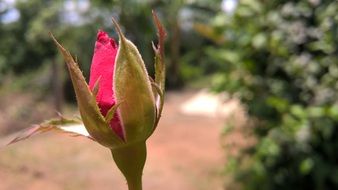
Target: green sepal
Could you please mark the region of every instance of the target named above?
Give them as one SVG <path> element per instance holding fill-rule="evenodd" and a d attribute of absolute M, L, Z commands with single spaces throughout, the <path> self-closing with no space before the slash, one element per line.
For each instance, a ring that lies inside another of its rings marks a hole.
<path fill-rule="evenodd" d="M 156 111 L 155 100 L 152 89 L 144 63 L 138 50 L 132 42 L 125 38 L 120 29 L 116 21 L 113 20 L 116 30 L 119 35 L 119 46 L 116 58 L 113 83 L 116 101 L 119 102 L 124 101 L 119 107 L 118 110 L 121 122 L 122 122 L 125 134 L 125 140 L 129 143 L 141 141 L 147 139 L 152 132 L 156 116 L 155 109 Z"/>
<path fill-rule="evenodd" d="M 115 113 L 116 113 L 117 109 L 121 103 L 120 101 L 119 103 L 117 103 L 109 109 L 105 117 L 106 123 L 107 121 L 108 125 L 113 118 Z"/>
<path fill-rule="evenodd" d="M 74 89 L 81 117 L 86 128 L 89 134 L 100 144 L 109 148 L 115 148 L 120 145 L 124 143 L 122 139 L 116 134 L 113 131 L 107 123 L 105 119 L 100 112 L 99 108 L 97 104 L 94 96 L 90 90 L 83 76 L 81 71 L 71 55 L 68 51 L 59 44 L 51 33 L 51 36 L 65 60 L 71 79 Z"/>
<path fill-rule="evenodd" d="M 157 96 L 158 94 L 159 100 L 158 98 L 159 103 L 158 101 L 158 107 L 157 105 L 158 109 L 156 111 L 156 118 L 153 131 L 155 130 L 161 117 L 162 109 L 163 111 L 164 99 L 164 94 L 160 88 L 155 82 L 151 82 L 153 88 L 156 93 Z"/>
<path fill-rule="evenodd" d="M 96 81 L 92 90 L 92 93 L 94 97 L 96 97 L 99 89 L 99 84 L 101 77 L 101 75 Z"/>
<path fill-rule="evenodd" d="M 165 79 L 166 69 L 164 61 L 165 57 L 164 56 L 164 41 L 167 35 L 165 30 L 159 19 L 154 11 L 152 11 L 154 23 L 155 23 L 157 29 L 158 43 L 156 47 L 153 43 L 152 45 L 155 53 L 155 65 L 154 63 L 155 71 L 155 84 L 157 85 L 153 85 L 158 94 L 158 97 L 154 97 L 158 100 L 157 107 L 157 116 L 156 121 L 154 125 L 154 131 L 157 126 L 161 116 L 163 110 L 164 102 L 165 83 Z"/>
<path fill-rule="evenodd" d="M 156 47 L 153 43 L 153 47 L 155 54 L 155 82 L 160 88 L 163 93 L 165 89 L 165 76 L 166 70 L 164 60 L 164 41 L 167 35 L 165 30 L 159 19 L 154 11 L 152 11 L 154 23 L 155 23 L 157 29 L 158 43 Z"/>

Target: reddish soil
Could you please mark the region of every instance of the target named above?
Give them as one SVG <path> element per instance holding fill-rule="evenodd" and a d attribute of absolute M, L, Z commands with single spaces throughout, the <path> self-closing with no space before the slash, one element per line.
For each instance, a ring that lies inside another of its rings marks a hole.
<path fill-rule="evenodd" d="M 145 190 L 223 190 L 223 178 L 221 173 L 225 163 L 224 154 L 220 141 L 221 133 L 225 123 L 223 119 L 184 115 L 180 111 L 179 106 L 193 95 L 192 91 L 182 93 L 168 93 L 162 119 L 155 133 L 148 141 L 148 156 L 143 178 Z M 48 133 L 34 137 L 30 139 L 8 147 L 0 151 L 0 190 L 7 190 L 58 190 L 63 189 L 75 190 L 79 189 L 84 190 L 98 189 L 103 190 L 127 190 L 124 179 L 113 162 L 109 151 L 103 147 L 84 138 L 75 138 L 52 133 Z"/>

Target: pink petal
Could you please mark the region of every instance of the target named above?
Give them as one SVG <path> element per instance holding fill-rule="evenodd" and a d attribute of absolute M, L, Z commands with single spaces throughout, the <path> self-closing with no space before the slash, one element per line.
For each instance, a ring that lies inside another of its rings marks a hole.
<path fill-rule="evenodd" d="M 113 86 L 113 81 L 115 58 L 117 53 L 118 47 L 114 40 L 115 39 L 110 38 L 106 32 L 102 31 L 98 31 L 97 38 L 95 45 L 94 53 L 91 64 L 90 75 L 89 86 L 92 91 L 96 82 L 100 77 L 98 92 L 96 98 L 98 105 L 103 116 L 105 116 L 110 108 L 115 105 L 116 102 L 114 96 Z M 123 132 L 121 124 L 117 113 L 111 121 L 110 125 L 113 130 L 123 139 Z"/>

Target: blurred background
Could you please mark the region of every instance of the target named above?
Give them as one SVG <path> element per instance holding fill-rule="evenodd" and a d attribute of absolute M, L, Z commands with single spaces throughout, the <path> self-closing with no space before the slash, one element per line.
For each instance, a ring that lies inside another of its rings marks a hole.
<path fill-rule="evenodd" d="M 60 113 L 70 116 L 77 115 L 75 96 L 63 61 L 47 32 L 52 32 L 61 43 L 77 57 L 84 75 L 88 78 L 91 59 L 98 29 L 106 30 L 111 36 L 116 37 L 111 21 L 112 16 L 119 21 L 127 37 L 134 42 L 142 54 L 150 74 L 153 75 L 153 55 L 151 41 L 156 41 L 156 30 L 152 21 L 151 10 L 156 10 L 168 33 L 166 44 L 167 84 L 168 89 L 163 116 L 158 129 L 148 142 L 148 159 L 144 173 L 144 188 L 169 190 L 265 190 L 294 189 L 319 190 L 338 189 L 338 47 L 338 1 L 332 0 L 122 0 L 0 0 L 0 135 L 2 140 L 35 123 L 39 123 Z M 0 150 L 0 189 L 10 190 L 15 189 L 126 189 L 125 181 L 112 161 L 111 156 L 105 149 L 85 139 L 69 137 L 48 133 Z"/>

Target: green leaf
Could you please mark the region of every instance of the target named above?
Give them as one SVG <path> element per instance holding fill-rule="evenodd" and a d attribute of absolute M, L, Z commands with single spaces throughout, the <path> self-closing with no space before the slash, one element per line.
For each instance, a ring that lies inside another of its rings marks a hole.
<path fill-rule="evenodd" d="M 86 129 L 83 125 L 81 121 L 77 119 L 71 119 L 60 116 L 59 118 L 55 118 L 33 126 L 27 129 L 25 129 L 20 132 L 13 135 L 13 139 L 11 136 L 9 142 L 4 144 L 5 145 L 10 145 L 27 139 L 33 136 L 47 132 L 51 131 L 58 132 L 62 134 L 67 134 L 74 137 L 85 137 L 95 141 L 89 134 Z"/>

